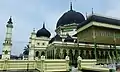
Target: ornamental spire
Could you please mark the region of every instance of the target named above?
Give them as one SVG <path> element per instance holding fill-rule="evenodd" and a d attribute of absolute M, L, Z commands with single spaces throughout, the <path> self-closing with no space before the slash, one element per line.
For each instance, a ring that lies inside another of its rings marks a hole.
<path fill-rule="evenodd" d="M 45 28 L 45 22 L 43 22 L 43 28 Z"/>
<path fill-rule="evenodd" d="M 92 16 L 94 14 L 93 9 L 92 7 Z"/>
<path fill-rule="evenodd" d="M 72 10 L 72 2 L 70 2 L 70 10 Z"/>
<path fill-rule="evenodd" d="M 33 28 L 33 32 L 35 32 L 35 28 Z"/>
<path fill-rule="evenodd" d="M 35 28 L 33 28 L 32 34 L 35 34 Z"/>
<path fill-rule="evenodd" d="M 11 24 L 13 24 L 12 20 L 11 16 L 12 17 L 11 15 L 10 18 L 8 22 L 6 23 Z"/>
<path fill-rule="evenodd" d="M 87 13 L 86 11 L 86 20 L 88 18 Z"/>

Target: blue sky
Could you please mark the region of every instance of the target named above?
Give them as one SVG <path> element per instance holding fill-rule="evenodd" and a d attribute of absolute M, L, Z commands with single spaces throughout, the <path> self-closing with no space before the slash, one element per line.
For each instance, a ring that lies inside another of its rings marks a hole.
<path fill-rule="evenodd" d="M 62 14 L 69 10 L 70 2 L 71 1 L 73 2 L 73 9 L 77 11 L 82 13 L 85 17 L 85 13 L 88 12 L 88 14 L 92 14 L 91 13 L 92 8 L 94 8 L 94 13 L 99 14 L 104 16 L 108 16 L 118 18 L 120 18 L 120 0 L 4 0 L 0 0 L 0 54 L 2 51 L 2 47 L 3 49 L 2 43 L 4 42 L 6 27 L 5 28 L 6 23 L 8 20 L 10 16 L 12 16 L 14 28 L 13 29 L 13 41 L 12 54 L 17 54 L 18 56 L 21 52 L 22 53 L 24 46 L 29 43 L 27 43 L 29 40 L 30 34 L 34 27 L 36 30 L 36 31 L 42 27 L 43 22 L 47 23 L 45 25 L 48 30 L 52 33 L 52 36 L 56 35 L 55 34 L 54 29 L 55 31 L 56 24 L 58 20 Z"/>

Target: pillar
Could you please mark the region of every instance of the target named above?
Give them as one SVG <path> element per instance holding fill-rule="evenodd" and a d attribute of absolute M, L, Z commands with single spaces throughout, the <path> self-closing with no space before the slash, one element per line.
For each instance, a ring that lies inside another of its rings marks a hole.
<path fill-rule="evenodd" d="M 96 33 L 94 29 L 93 30 L 93 35 L 94 47 L 94 51 L 95 59 L 97 60 L 96 47 L 97 49 L 96 38 Z"/>
<path fill-rule="evenodd" d="M 73 57 L 75 55 L 75 51 L 76 50 L 72 49 Z"/>
<path fill-rule="evenodd" d="M 54 60 L 56 57 L 56 48 L 54 48 Z"/>
<path fill-rule="evenodd" d="M 59 55 L 62 60 L 63 57 L 63 49 L 60 49 L 60 55 Z"/>
<path fill-rule="evenodd" d="M 67 56 L 69 56 L 69 49 L 66 49 Z"/>

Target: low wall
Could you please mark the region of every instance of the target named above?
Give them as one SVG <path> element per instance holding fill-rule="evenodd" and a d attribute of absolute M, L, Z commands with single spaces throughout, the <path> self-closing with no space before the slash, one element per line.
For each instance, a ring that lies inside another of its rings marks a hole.
<path fill-rule="evenodd" d="M 93 59 L 81 59 L 79 60 L 78 61 L 78 69 L 83 71 L 84 72 L 90 72 L 88 71 L 95 72 L 109 72 L 109 68 L 104 68 L 103 66 L 97 65 L 95 64 L 97 64 L 97 60 Z"/>
<path fill-rule="evenodd" d="M 36 68 L 35 65 L 35 61 L 33 60 L 34 61 L 30 60 L 32 61 L 24 60 L 0 60 L 0 70 L 18 70 L 31 69 L 35 69 Z"/>
<path fill-rule="evenodd" d="M 0 60 L 0 70 L 30 70 L 34 69 L 32 70 L 36 69 L 41 72 L 54 72 L 55 71 L 56 72 L 65 71 L 63 72 L 68 71 L 69 71 L 69 60 L 61 59 L 45 59 L 43 60 Z"/>
<path fill-rule="evenodd" d="M 43 61 L 44 72 L 45 71 L 46 72 L 50 71 L 48 72 L 61 71 L 68 71 L 69 69 L 69 63 L 65 61 L 67 60 L 62 59 L 58 59 L 48 60 L 49 59 Z"/>

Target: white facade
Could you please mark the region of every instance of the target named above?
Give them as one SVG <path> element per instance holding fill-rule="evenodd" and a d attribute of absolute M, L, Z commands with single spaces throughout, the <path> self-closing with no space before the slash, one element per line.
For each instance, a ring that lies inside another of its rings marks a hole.
<path fill-rule="evenodd" d="M 34 60 L 36 58 L 40 58 L 40 55 L 41 57 L 43 52 L 45 54 L 47 52 L 45 52 L 49 42 L 50 38 L 44 37 L 36 37 L 36 34 L 34 29 L 33 32 L 31 34 L 29 45 L 30 49 L 29 47 L 29 60 Z"/>

